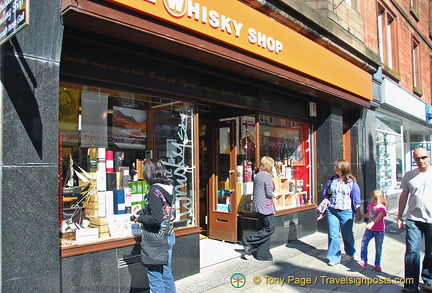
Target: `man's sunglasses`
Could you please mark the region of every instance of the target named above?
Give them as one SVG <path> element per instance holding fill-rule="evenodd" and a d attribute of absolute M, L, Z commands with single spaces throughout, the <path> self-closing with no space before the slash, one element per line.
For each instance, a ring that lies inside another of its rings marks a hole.
<path fill-rule="evenodd" d="M 430 156 L 424 156 L 420 157 L 415 157 L 414 160 L 416 161 L 425 160 Z"/>

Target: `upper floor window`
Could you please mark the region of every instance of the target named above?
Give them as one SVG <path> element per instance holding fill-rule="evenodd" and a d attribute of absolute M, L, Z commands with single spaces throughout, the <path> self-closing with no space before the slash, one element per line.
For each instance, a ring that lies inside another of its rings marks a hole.
<path fill-rule="evenodd" d="M 421 82 L 420 53 L 420 45 L 418 41 L 414 38 L 413 37 L 412 46 L 412 64 L 413 78 L 413 82 L 414 92 L 421 95 Z"/>
<path fill-rule="evenodd" d="M 410 0 L 410 12 L 413 17 L 418 21 L 419 19 L 419 0 Z"/>
<path fill-rule="evenodd" d="M 382 63 L 388 68 L 397 71 L 397 60 L 396 29 L 396 21 L 394 17 L 385 9 L 381 6 L 379 6 L 378 15 L 378 46 L 380 58 Z"/>
<path fill-rule="evenodd" d="M 355 11 L 359 11 L 360 7 L 359 6 L 359 1 L 357 0 L 339 0 L 337 1 L 333 1 L 333 9 L 335 10 L 342 6 L 345 6 Z"/>
<path fill-rule="evenodd" d="M 429 67 L 430 67 L 429 70 L 430 73 L 429 78 L 429 88 L 432 89 L 432 56 L 430 56 L 429 61 L 430 62 Z"/>
<path fill-rule="evenodd" d="M 429 1 L 429 37 L 432 38 L 432 3 L 431 3 L 432 1 Z"/>

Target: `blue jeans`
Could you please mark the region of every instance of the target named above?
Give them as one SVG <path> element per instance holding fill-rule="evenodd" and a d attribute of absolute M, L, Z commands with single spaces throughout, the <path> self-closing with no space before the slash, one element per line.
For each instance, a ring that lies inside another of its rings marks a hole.
<path fill-rule="evenodd" d="M 410 278 L 414 280 L 412 287 L 417 288 L 419 284 L 420 264 L 420 254 L 422 237 L 424 237 L 425 241 L 425 250 L 421 274 L 421 276 L 425 284 L 432 284 L 432 224 L 425 223 L 417 221 L 407 220 L 406 223 L 406 242 L 405 265 L 405 279 Z M 411 287 L 410 284 L 405 285 Z"/>
<path fill-rule="evenodd" d="M 329 207 L 326 211 L 328 222 L 328 248 L 327 257 L 330 262 L 336 263 L 340 263 L 341 257 L 340 234 L 341 232 L 343 240 L 345 253 L 350 256 L 353 257 L 356 252 L 355 247 L 355 239 L 353 233 L 353 218 L 354 214 L 351 209 L 347 210 L 340 210 Z"/>
<path fill-rule="evenodd" d="M 168 265 L 148 266 L 147 271 L 151 293 L 175 293 L 176 289 L 173 276 L 172 274 L 171 263 L 173 246 L 175 245 L 175 234 L 168 236 L 168 242 L 169 246 L 168 253 Z"/>
<path fill-rule="evenodd" d="M 361 246 L 361 260 L 365 262 L 366 264 L 368 261 L 368 252 L 367 248 L 369 243 L 372 238 L 375 238 L 375 252 L 376 250 L 375 259 L 375 266 L 381 266 L 382 254 L 382 248 L 385 235 L 385 231 L 377 231 L 365 230 L 364 237 L 363 235 Z"/>

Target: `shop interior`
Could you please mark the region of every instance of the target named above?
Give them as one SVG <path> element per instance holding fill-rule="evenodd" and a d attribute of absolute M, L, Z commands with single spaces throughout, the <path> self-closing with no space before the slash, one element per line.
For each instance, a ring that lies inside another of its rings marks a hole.
<path fill-rule="evenodd" d="M 266 155 L 274 158 L 275 205 L 279 214 L 297 211 L 314 202 L 310 181 L 310 124 L 265 114 L 259 114 L 254 110 L 213 103 L 196 103 L 72 83 L 62 82 L 59 92 L 60 105 L 59 112 L 59 179 L 59 221 L 62 246 L 81 245 L 89 242 L 140 235 L 140 227 L 130 221 L 130 216 L 145 205 L 143 198 L 148 186 L 143 179 L 142 162 L 149 157 L 163 160 L 176 188 L 177 205 L 175 227 L 180 228 L 199 227 L 202 237 L 237 243 L 239 236 L 238 219 L 240 215 L 253 216 L 251 205 L 253 194 L 253 176 L 259 166 L 256 158 Z"/>
<path fill-rule="evenodd" d="M 314 201 L 310 191 L 309 125 L 304 123 L 245 110 L 221 105 L 212 104 L 210 105 L 201 105 L 199 133 L 200 157 L 200 225 L 202 237 L 207 237 L 235 243 L 239 240 L 242 231 L 238 224 L 239 216 L 253 217 L 252 207 L 253 191 L 253 177 L 259 167 L 259 158 L 265 155 L 273 158 L 275 162 L 274 176 L 275 190 L 275 205 L 280 214 L 294 209 L 298 210 Z"/>

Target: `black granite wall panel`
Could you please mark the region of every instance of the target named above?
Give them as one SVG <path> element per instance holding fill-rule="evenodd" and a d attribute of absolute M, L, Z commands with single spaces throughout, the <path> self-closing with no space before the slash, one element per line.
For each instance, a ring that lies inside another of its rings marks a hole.
<path fill-rule="evenodd" d="M 58 94 L 61 45 L 63 30 L 60 17 L 60 1 L 36 1 L 28 1 L 30 18 L 29 26 L 25 27 L 1 47 L 0 58 L 2 92 L 1 123 L 0 193 L 1 235 L 0 282 L 2 292 L 60 292 L 60 260 L 58 230 L 58 186 L 57 182 L 58 166 Z"/>
<path fill-rule="evenodd" d="M 343 141 L 342 137 L 343 131 L 343 124 L 342 110 L 333 106 L 327 106 L 327 105 L 320 108 L 323 121 L 316 130 L 316 138 L 317 178 L 317 204 L 321 203 L 323 190 L 326 183 L 331 176 L 335 174 L 334 167 L 334 162 L 343 157 Z M 323 232 L 327 232 L 327 222 L 324 220 L 317 223 L 318 231 Z"/>
<path fill-rule="evenodd" d="M 195 274 L 200 272 L 200 251 L 199 234 L 192 234 L 176 238 L 176 243 L 173 249 L 173 261 L 172 266 L 174 278 L 176 280 Z"/>
<path fill-rule="evenodd" d="M 140 247 L 138 243 L 136 245 L 70 257 L 62 258 L 62 292 L 67 293 L 98 292 L 141 292 L 149 288 L 147 275 L 145 267 L 140 262 Z M 172 268 L 175 281 L 200 272 L 200 261 L 199 234 L 192 234 L 176 238 L 176 243 L 173 250 Z"/>
<path fill-rule="evenodd" d="M 299 212 L 277 216 L 275 218 L 276 228 L 274 233 L 271 237 L 271 246 L 273 247 L 285 245 L 290 241 L 297 240 L 302 237 L 315 233 L 317 228 L 317 219 L 316 221 L 317 214 L 315 209 L 312 209 Z M 249 235 L 255 233 L 259 229 L 259 225 L 257 219 L 253 217 L 241 217 L 239 220 L 239 238 L 241 239 L 240 235 Z"/>

